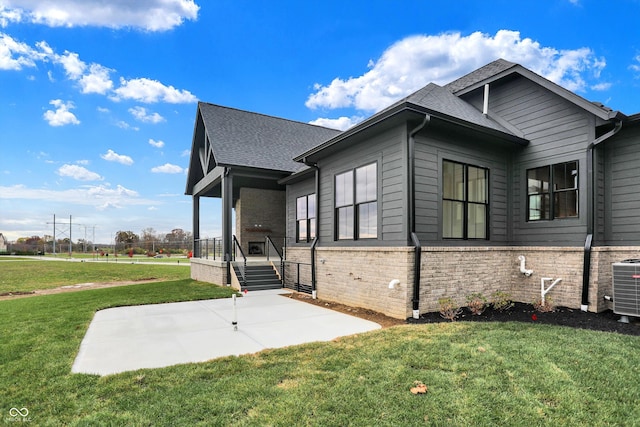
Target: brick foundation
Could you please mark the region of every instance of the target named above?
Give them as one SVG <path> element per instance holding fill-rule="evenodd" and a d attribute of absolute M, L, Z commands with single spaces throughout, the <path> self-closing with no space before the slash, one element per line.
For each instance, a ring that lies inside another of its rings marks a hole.
<path fill-rule="evenodd" d="M 529 303 L 540 297 L 541 278 L 562 279 L 547 295 L 557 305 L 577 309 L 581 307 L 584 253 L 582 247 L 423 247 L 422 256 L 419 312 L 438 312 L 438 299 L 451 296 L 460 306 L 465 306 L 467 296 L 473 293 L 481 293 L 487 297 L 499 290 L 508 293 L 513 301 Z M 318 298 L 377 311 L 395 318 L 409 318 L 412 314 L 414 247 L 378 247 L 356 248 L 318 247 L 316 251 L 316 286 Z M 592 249 L 588 311 L 599 312 L 611 308 L 611 304 L 605 301 L 602 296 L 612 294 L 612 277 L 611 264 L 630 258 L 640 258 L 640 247 L 597 247 Z M 192 259 L 192 278 L 217 283 L 225 283 L 224 263 Z M 297 262 L 303 264 L 304 274 L 310 277 L 310 247 L 288 247 L 285 281 L 291 281 L 294 269 L 290 266 Z M 527 269 L 534 270 L 529 278 L 520 272 L 519 255 L 525 256 Z M 396 278 L 401 283 L 389 290 L 389 283 Z"/>

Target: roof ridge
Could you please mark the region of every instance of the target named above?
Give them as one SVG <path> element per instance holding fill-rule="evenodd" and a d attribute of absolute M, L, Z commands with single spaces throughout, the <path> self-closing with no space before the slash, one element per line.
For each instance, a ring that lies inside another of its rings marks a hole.
<path fill-rule="evenodd" d="M 310 123 L 277 116 L 263 113 L 246 110 L 234 107 L 225 106 L 204 101 L 199 101 L 198 104 L 205 104 L 213 107 L 231 110 L 252 115 L 265 117 L 267 118 L 279 120 L 297 124 L 300 124 L 312 127 L 315 127 L 328 130 L 332 130 L 337 132 L 341 132 L 340 130 Z"/>
<path fill-rule="evenodd" d="M 502 58 L 499 58 L 458 78 L 443 86 L 454 93 L 464 89 L 480 81 L 484 80 L 511 68 L 520 65 L 517 63 L 509 61 Z"/>

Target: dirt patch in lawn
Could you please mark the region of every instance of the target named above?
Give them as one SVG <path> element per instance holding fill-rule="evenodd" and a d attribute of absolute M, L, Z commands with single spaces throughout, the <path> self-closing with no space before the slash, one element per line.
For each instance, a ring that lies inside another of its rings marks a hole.
<path fill-rule="evenodd" d="M 78 283 L 80 284 L 67 285 L 55 288 L 31 291 L 23 291 L 7 292 L 0 294 L 0 301 L 4 300 L 29 297 L 44 295 L 49 295 L 70 292 L 74 292 L 86 290 L 106 288 L 139 284 L 155 282 L 159 281 L 158 279 L 150 278 L 148 279 L 144 279 L 129 281 L 105 282 Z"/>
<path fill-rule="evenodd" d="M 380 324 L 384 328 L 408 323 L 405 320 L 392 318 L 381 313 L 371 310 L 363 308 L 353 307 L 346 305 L 317 299 L 313 299 L 311 295 L 303 293 L 292 292 L 292 293 L 285 296 L 291 298 L 318 306 L 334 310 L 342 313 L 351 315 Z"/>

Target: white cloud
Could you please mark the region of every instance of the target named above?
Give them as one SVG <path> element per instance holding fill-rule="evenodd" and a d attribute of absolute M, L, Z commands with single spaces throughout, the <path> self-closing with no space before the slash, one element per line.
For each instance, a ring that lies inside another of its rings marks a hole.
<path fill-rule="evenodd" d="M 127 130 L 139 131 L 139 128 L 131 125 L 128 123 L 124 121 L 119 121 L 115 123 L 116 126 L 122 129 Z"/>
<path fill-rule="evenodd" d="M 57 173 L 61 176 L 66 177 L 70 177 L 77 180 L 84 181 L 99 181 L 104 179 L 100 175 L 94 172 L 90 171 L 82 166 L 75 165 L 65 164 L 58 169 Z"/>
<path fill-rule="evenodd" d="M 90 65 L 88 74 L 84 74 L 79 80 L 81 91 L 84 94 L 94 93 L 99 94 L 105 94 L 113 89 L 113 83 L 111 80 L 109 75 L 111 70 L 101 65 L 95 63 Z"/>
<path fill-rule="evenodd" d="M 24 12 L 20 9 L 10 9 L 5 6 L 0 4 L 0 27 L 6 27 L 11 23 L 15 23 L 20 22 L 23 18 L 23 14 Z"/>
<path fill-rule="evenodd" d="M 70 124 L 78 125 L 80 122 L 74 114 L 68 110 L 75 108 L 74 104 L 70 101 L 64 103 L 61 99 L 57 99 L 49 102 L 57 109 L 53 110 L 48 110 L 43 114 L 43 118 L 52 126 L 62 126 Z"/>
<path fill-rule="evenodd" d="M 163 148 L 165 144 L 164 141 L 159 140 L 157 141 L 149 138 L 148 143 L 151 145 L 157 148 Z"/>
<path fill-rule="evenodd" d="M 323 118 L 319 118 L 315 120 L 308 122 L 311 124 L 344 131 L 349 128 L 362 121 L 365 117 L 359 116 L 347 117 L 343 116 L 336 119 Z"/>
<path fill-rule="evenodd" d="M 165 118 L 160 115 L 160 114 L 156 112 L 152 113 L 147 112 L 146 108 L 140 106 L 136 106 L 128 110 L 130 114 L 132 114 L 136 120 L 146 123 L 151 123 L 156 124 L 165 121 Z"/>
<path fill-rule="evenodd" d="M 640 53 L 633 58 L 634 63 L 632 63 L 628 68 L 636 72 L 640 73 Z M 1 53 L 0 56 L 1 58 Z"/>
<path fill-rule="evenodd" d="M 86 63 L 79 59 L 79 55 L 76 53 L 65 51 L 63 55 L 54 54 L 52 50 L 50 56 L 54 59 L 56 63 L 62 65 L 68 78 L 72 80 L 78 80 L 82 75 L 87 68 Z"/>
<path fill-rule="evenodd" d="M 314 91 L 305 103 L 310 109 L 323 108 L 332 109 L 350 107 L 363 111 L 378 111 L 431 82 L 443 85 L 498 58 L 518 63 L 572 91 L 583 91 L 588 88 L 587 80 L 598 79 L 600 72 L 605 65 L 604 59 L 596 57 L 591 49 L 560 50 L 543 46 L 529 38 L 522 39 L 518 31 L 500 30 L 493 36 L 479 32 L 464 36 L 457 32 L 434 35 L 420 35 L 408 37 L 390 46 L 377 61 L 370 61 L 368 71 L 360 76 L 346 79 L 336 78 L 327 85 L 315 84 Z M 601 82 L 593 82 L 592 86 Z"/>
<path fill-rule="evenodd" d="M 81 93 L 86 94 L 94 93 L 104 95 L 108 95 L 111 100 L 116 101 L 128 99 L 146 103 L 153 103 L 162 102 L 175 104 L 196 102 L 197 98 L 190 91 L 178 89 L 170 85 L 166 85 L 156 80 L 145 78 L 139 78 L 128 80 L 120 77 L 120 87 L 114 90 L 114 83 L 111 79 L 111 73 L 116 71 L 98 63 L 88 64 L 81 59 L 78 53 L 66 51 L 62 54 L 57 53 L 44 41 L 37 42 L 34 47 L 16 40 L 10 36 L 0 32 L 0 70 L 21 70 L 25 68 L 36 68 L 39 62 L 50 62 L 63 68 L 66 78 L 77 83 Z M 161 120 L 160 114 L 153 114 L 148 120 Z M 47 73 L 50 82 L 56 81 L 50 69 Z"/>
<path fill-rule="evenodd" d="M 133 206 L 136 205 L 158 205 L 158 200 L 140 199 L 138 191 L 130 190 L 118 184 L 114 189 L 108 184 L 102 184 L 97 186 L 91 185 L 84 186 L 77 188 L 62 190 L 36 189 L 27 187 L 23 185 L 5 186 L 0 186 L 0 199 L 11 199 L 34 200 L 40 202 L 58 202 L 63 201 L 69 205 L 79 205 L 92 206 L 97 210 L 102 210 L 108 207 Z"/>
<path fill-rule="evenodd" d="M 120 163 L 124 165 L 132 165 L 134 162 L 132 158 L 130 156 L 117 154 L 117 153 L 110 149 L 106 153 L 101 155 L 100 157 L 105 160 Z"/>
<path fill-rule="evenodd" d="M 26 67 L 32 68 L 36 66 L 36 61 L 41 58 L 41 53 L 24 43 L 17 41 L 9 35 L 0 32 L 0 70 L 20 70 Z"/>
<path fill-rule="evenodd" d="M 193 0 L 147 0 L 143 1 L 117 0 L 104 1 L 100 0 L 57 0 L 53 2 L 49 0 L 5 0 L 4 5 L 0 5 L 0 25 L 5 26 L 12 22 L 27 22 L 41 24 L 53 27 L 95 26 L 99 27 L 118 28 L 132 27 L 148 31 L 167 31 L 180 25 L 186 20 L 196 20 L 199 8 Z"/>
<path fill-rule="evenodd" d="M 113 100 L 118 101 L 124 99 L 130 99 L 146 103 L 166 102 L 169 103 L 192 103 L 197 101 L 197 98 L 187 90 L 179 90 L 171 86 L 167 86 L 156 80 L 144 78 L 140 78 L 128 80 L 120 77 L 120 87 L 114 90 Z"/>
<path fill-rule="evenodd" d="M 176 174 L 181 173 L 185 170 L 182 167 L 168 163 L 164 164 L 165 165 L 155 167 L 151 169 L 151 172 L 155 173 L 159 173 Z"/>

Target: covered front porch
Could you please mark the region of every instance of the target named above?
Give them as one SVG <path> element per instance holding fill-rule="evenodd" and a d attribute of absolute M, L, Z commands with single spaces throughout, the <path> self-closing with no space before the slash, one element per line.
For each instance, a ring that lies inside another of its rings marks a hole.
<path fill-rule="evenodd" d="M 281 180 L 310 167 L 292 160 L 297 155 L 335 136 L 338 131 L 308 124 L 200 102 L 197 111 L 185 194 L 192 196 L 193 228 L 194 243 L 192 265 L 192 278 L 236 287 L 240 289 L 250 286 L 253 280 L 261 280 L 270 265 L 277 279 L 270 286 L 282 287 L 285 273 L 284 251 L 287 225 L 286 187 Z M 200 233 L 201 215 L 200 202 L 202 197 L 221 199 L 221 237 L 214 239 L 206 238 Z"/>

